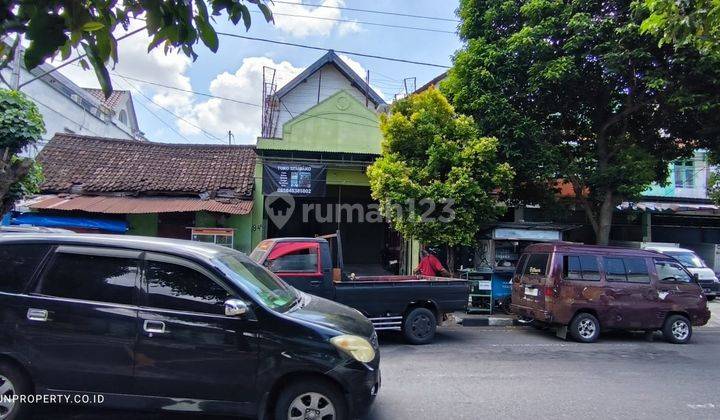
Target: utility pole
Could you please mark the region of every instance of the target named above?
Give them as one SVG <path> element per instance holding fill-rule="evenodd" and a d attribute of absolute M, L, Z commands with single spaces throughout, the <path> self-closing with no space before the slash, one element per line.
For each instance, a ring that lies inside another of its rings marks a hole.
<path fill-rule="evenodd" d="M 368 105 L 368 98 L 370 86 L 369 84 L 370 82 L 370 70 L 368 69 L 366 73 L 366 86 L 365 97 L 366 101 L 365 102 L 365 106 L 367 109 Z"/>

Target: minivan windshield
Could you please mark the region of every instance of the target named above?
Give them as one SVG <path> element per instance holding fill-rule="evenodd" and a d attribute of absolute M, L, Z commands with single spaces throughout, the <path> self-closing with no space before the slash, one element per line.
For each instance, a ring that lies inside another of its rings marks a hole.
<path fill-rule="evenodd" d="M 705 268 L 706 266 L 702 259 L 699 258 L 696 254 L 692 252 L 674 251 L 669 251 L 665 253 L 675 258 L 681 262 L 685 267 L 690 268 Z"/>
<path fill-rule="evenodd" d="M 225 254 L 215 259 L 217 264 L 224 273 L 233 280 L 243 285 L 245 289 L 264 304 L 270 308 L 277 311 L 284 312 L 293 306 L 299 297 L 295 289 L 290 286 L 275 275 L 259 265 L 232 254 Z"/>

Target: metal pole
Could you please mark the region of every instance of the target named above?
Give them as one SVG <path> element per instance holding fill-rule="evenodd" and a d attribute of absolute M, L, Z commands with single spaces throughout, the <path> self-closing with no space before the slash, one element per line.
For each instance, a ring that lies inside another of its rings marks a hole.
<path fill-rule="evenodd" d="M 16 50 L 13 59 L 12 71 L 11 90 L 19 90 L 20 86 L 20 65 L 21 67 L 20 59 L 23 54 L 22 41 L 22 34 L 18 34 L 18 41 Z"/>

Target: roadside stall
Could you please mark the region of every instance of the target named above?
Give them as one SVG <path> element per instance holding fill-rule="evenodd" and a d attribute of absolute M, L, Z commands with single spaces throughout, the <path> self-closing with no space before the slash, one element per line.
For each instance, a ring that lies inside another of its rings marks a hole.
<path fill-rule="evenodd" d="M 574 228 L 574 226 L 545 223 L 515 222 L 511 223 L 499 223 L 482 235 L 475 250 L 472 267 L 463 271 L 465 278 L 471 281 L 471 290 L 468 313 L 492 313 L 495 309 L 505 310 L 509 307 L 511 291 L 511 281 L 519 259 L 526 247 L 536 243 L 562 241 L 563 232 Z"/>

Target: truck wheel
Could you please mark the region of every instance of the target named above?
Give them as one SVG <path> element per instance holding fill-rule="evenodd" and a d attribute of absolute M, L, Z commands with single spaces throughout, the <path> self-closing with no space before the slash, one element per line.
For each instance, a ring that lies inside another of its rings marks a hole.
<path fill-rule="evenodd" d="M 598 319 L 591 314 L 587 313 L 580 313 L 575 316 L 571 322 L 570 325 L 569 331 L 571 335 L 576 341 L 584 343 L 591 343 L 597 341 L 600 333 L 600 325 Z"/>
<path fill-rule="evenodd" d="M 428 309 L 419 307 L 412 310 L 404 319 L 402 330 L 405 337 L 409 343 L 418 345 L 430 343 L 433 339 L 435 334 L 437 323 L 435 315 Z"/>
<path fill-rule="evenodd" d="M 329 420 L 348 420 L 347 406 L 344 396 L 336 387 L 326 381 L 318 380 L 308 380 L 293 383 L 282 390 L 278 397 L 274 410 L 274 420 L 306 419 Z"/>
<path fill-rule="evenodd" d="M 11 364 L 4 362 L 0 362 L 0 419 L 7 420 L 13 420 L 28 419 L 30 408 L 27 403 L 21 403 L 20 400 L 14 401 L 12 396 L 26 395 L 31 393 L 31 387 L 30 382 L 26 375 Z"/>
<path fill-rule="evenodd" d="M 684 344 L 689 342 L 692 335 L 692 326 L 689 320 L 685 316 L 679 315 L 672 315 L 666 320 L 662 330 L 665 339 L 670 342 L 676 344 Z"/>

